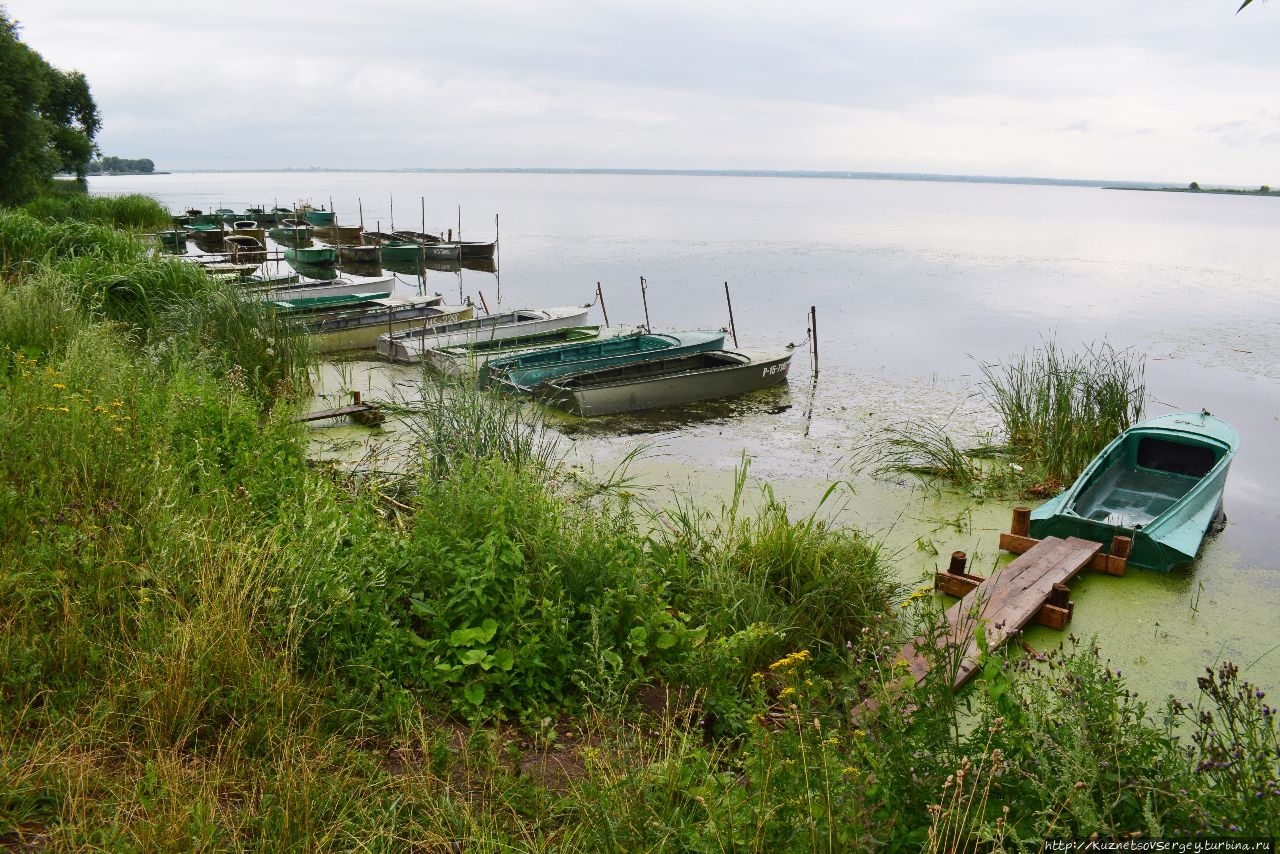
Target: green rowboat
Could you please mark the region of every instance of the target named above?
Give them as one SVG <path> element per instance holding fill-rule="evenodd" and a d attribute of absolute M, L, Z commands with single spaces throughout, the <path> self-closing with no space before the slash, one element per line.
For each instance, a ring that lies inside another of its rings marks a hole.
<path fill-rule="evenodd" d="M 1205 535 L 1223 519 L 1223 492 L 1230 464 L 1239 445 L 1239 435 L 1229 424 L 1204 412 L 1168 414 L 1139 422 L 1111 442 L 1079 477 L 1072 487 L 1031 512 L 1030 535 L 1034 538 L 1073 536 L 1102 543 L 1107 553 L 1116 534 L 1133 539 L 1128 564 L 1164 572 L 1194 561 Z"/>
<path fill-rule="evenodd" d="M 326 246 L 298 247 L 291 246 L 285 248 L 283 252 L 284 258 L 292 264 L 297 263 L 319 266 L 331 266 L 337 262 L 337 252 L 335 248 Z"/>
<path fill-rule="evenodd" d="M 718 349 L 724 345 L 724 331 L 696 331 L 667 334 L 642 334 L 561 346 L 490 360 L 480 369 L 479 379 L 483 385 L 497 384 L 521 391 L 529 391 L 540 384 L 556 377 L 660 358 L 667 358 Z"/>

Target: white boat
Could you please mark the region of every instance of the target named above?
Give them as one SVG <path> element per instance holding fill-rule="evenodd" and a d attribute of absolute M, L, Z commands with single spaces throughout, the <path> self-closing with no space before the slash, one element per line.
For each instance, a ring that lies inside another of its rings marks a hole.
<path fill-rule="evenodd" d="M 394 280 L 390 277 L 381 279 L 357 281 L 341 278 L 330 281 L 308 282 L 260 287 L 246 287 L 246 292 L 257 298 L 278 302 L 312 301 L 358 294 L 376 294 L 383 298 L 389 296 L 394 289 Z"/>
<path fill-rule="evenodd" d="M 670 406 L 739 395 L 785 382 L 794 346 L 755 350 L 716 350 L 663 359 L 655 359 L 559 377 L 541 385 L 537 399 L 585 417 Z"/>
<path fill-rule="evenodd" d="M 298 319 L 300 324 L 310 336 L 317 353 L 373 349 L 380 335 L 419 328 L 425 323 L 441 323 L 465 320 L 474 316 L 473 305 L 443 305 L 440 296 L 395 296 L 363 302 L 358 308 L 320 312 Z"/>
<path fill-rule="evenodd" d="M 393 361 L 420 362 L 428 350 L 520 337 L 571 327 L 583 325 L 590 307 L 571 306 L 542 309 L 524 309 L 451 323 L 427 325 L 405 332 L 380 335 L 377 345 L 377 352 Z"/>

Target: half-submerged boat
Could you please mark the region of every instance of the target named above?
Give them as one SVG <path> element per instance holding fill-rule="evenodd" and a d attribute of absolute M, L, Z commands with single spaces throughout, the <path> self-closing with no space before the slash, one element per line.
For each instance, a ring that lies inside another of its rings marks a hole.
<path fill-rule="evenodd" d="M 378 353 L 394 361 L 420 362 L 427 350 L 526 336 L 557 329 L 583 325 L 590 307 L 571 306 L 542 309 L 523 309 L 452 323 L 429 325 L 406 332 L 380 335 L 377 345 Z"/>
<path fill-rule="evenodd" d="M 491 359 L 480 369 L 479 378 L 483 385 L 499 385 L 518 391 L 530 392 L 540 384 L 556 377 L 660 358 L 672 357 L 723 348 L 725 332 L 721 331 L 694 331 L 665 334 L 645 333 L 566 345 Z"/>
<path fill-rule="evenodd" d="M 1105 551 L 1117 535 L 1132 539 L 1128 564 L 1164 572 L 1194 560 L 1208 531 L 1224 519 L 1222 498 L 1229 467 L 1240 442 L 1235 428 L 1206 412 L 1168 414 L 1145 420 L 1124 431 L 1100 453 L 1070 488 L 1031 512 L 1030 535 L 1034 538 L 1074 536 L 1104 544 Z"/>
<path fill-rule="evenodd" d="M 564 376 L 549 380 L 538 388 L 538 399 L 584 417 L 672 406 L 739 395 L 785 382 L 794 346 L 772 349 L 713 350 L 668 358 L 658 358 Z"/>

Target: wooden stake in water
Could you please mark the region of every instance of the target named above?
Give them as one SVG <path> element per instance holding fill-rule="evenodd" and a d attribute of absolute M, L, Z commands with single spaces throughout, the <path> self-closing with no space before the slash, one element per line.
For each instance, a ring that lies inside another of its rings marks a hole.
<path fill-rule="evenodd" d="M 422 222 L 421 227 L 421 233 L 425 235 L 425 195 L 421 199 L 421 218 Z"/>
<path fill-rule="evenodd" d="M 816 380 L 819 373 L 818 340 L 818 336 L 816 318 L 816 307 L 811 305 L 810 314 L 811 347 L 813 359 L 813 375 Z"/>
<path fill-rule="evenodd" d="M 360 228 L 362 232 L 364 229 L 363 217 L 362 204 L 362 200 L 358 197 L 359 222 Z"/>
<path fill-rule="evenodd" d="M 729 327 L 734 343 L 735 348 L 739 346 L 737 337 L 729 288 L 727 281 L 724 284 L 726 299 L 728 307 L 729 319 Z"/>
<path fill-rule="evenodd" d="M 458 240 L 460 244 L 462 241 L 461 214 L 461 208 L 459 203 L 457 210 L 457 228 Z"/>
<path fill-rule="evenodd" d="M 393 194 L 389 194 L 390 214 L 390 219 L 392 232 L 395 232 L 394 225 L 394 203 Z"/>
<path fill-rule="evenodd" d="M 645 326 L 646 332 L 651 332 L 651 329 L 647 304 L 647 286 L 645 277 L 641 276 L 640 280 L 642 296 L 642 301 L 644 309 L 645 319 Z"/>
<path fill-rule="evenodd" d="M 599 281 L 597 283 L 597 298 L 600 304 L 606 327 L 609 327 L 609 322 L 601 285 Z"/>

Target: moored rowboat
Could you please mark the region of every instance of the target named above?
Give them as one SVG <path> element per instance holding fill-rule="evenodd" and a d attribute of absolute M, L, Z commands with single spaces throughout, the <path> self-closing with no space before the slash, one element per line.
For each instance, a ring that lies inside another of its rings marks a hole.
<path fill-rule="evenodd" d="M 394 361 L 420 362 L 427 350 L 519 337 L 564 328 L 583 325 L 590 307 L 557 307 L 545 309 L 522 309 L 453 323 L 430 325 L 404 333 L 384 334 L 380 336 L 377 345 L 378 352 Z"/>
<path fill-rule="evenodd" d="M 555 378 L 539 386 L 538 399 L 585 417 L 670 406 L 734 396 L 769 387 L 785 381 L 794 347 L 753 350 L 715 350 L 668 358 L 660 358 Z"/>
<path fill-rule="evenodd" d="M 572 344 L 492 359 L 479 371 L 481 384 L 496 384 L 520 391 L 528 391 L 555 377 L 660 358 L 667 358 L 722 348 L 724 339 L 724 331 L 696 331 L 665 334 L 639 333 L 627 336 Z"/>
<path fill-rule="evenodd" d="M 1194 560 L 1203 540 L 1214 524 L 1223 520 L 1222 497 L 1228 470 L 1239 444 L 1239 435 L 1229 424 L 1204 412 L 1170 414 L 1148 419 L 1129 428 L 1107 446 L 1068 489 L 1031 512 L 1030 536 L 1035 539 L 1072 536 L 1103 543 L 1105 552 L 1116 535 L 1132 539 L 1128 564 L 1164 572 Z"/>

